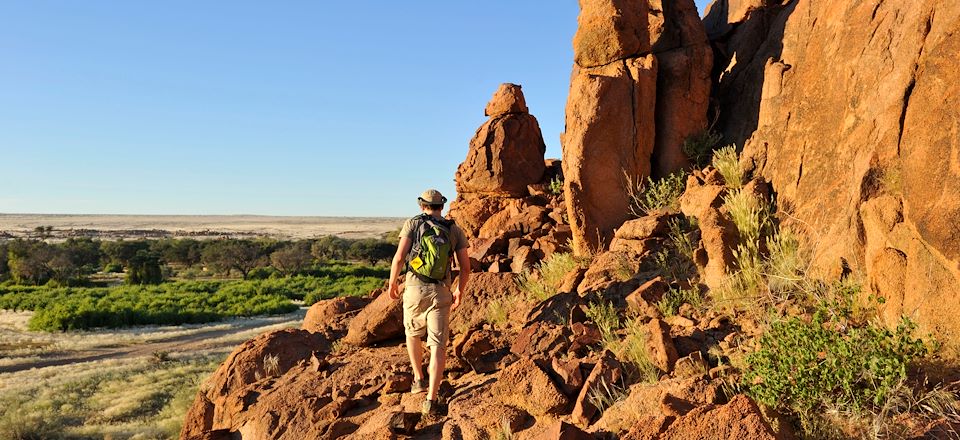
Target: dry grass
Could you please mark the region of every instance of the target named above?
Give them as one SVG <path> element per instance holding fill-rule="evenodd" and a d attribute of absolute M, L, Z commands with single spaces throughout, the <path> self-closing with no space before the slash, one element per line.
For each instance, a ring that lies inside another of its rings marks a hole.
<path fill-rule="evenodd" d="M 543 301 L 557 294 L 565 276 L 580 265 L 583 260 L 568 253 L 555 253 L 538 264 L 533 271 L 525 270 L 518 279 L 518 286 L 526 295 L 529 300 L 536 301 Z"/>
<path fill-rule="evenodd" d="M 65 366 L 45 380 L 23 382 L 13 391 L 0 392 L 0 439 L 81 437 L 86 438 L 173 438 L 178 435 L 183 418 L 197 391 L 200 382 L 213 371 L 226 355 L 221 353 L 156 364 L 145 358 L 134 361 L 108 361 L 82 368 Z"/>
<path fill-rule="evenodd" d="M 743 183 L 744 174 L 739 164 L 739 160 L 735 146 L 730 145 L 716 151 L 713 156 L 712 161 L 713 166 L 717 169 L 724 179 L 726 186 L 731 189 L 736 190 L 741 188 Z"/>

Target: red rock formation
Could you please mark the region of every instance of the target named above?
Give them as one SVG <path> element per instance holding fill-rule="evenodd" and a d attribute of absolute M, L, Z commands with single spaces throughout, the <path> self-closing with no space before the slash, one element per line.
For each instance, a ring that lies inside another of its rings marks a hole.
<path fill-rule="evenodd" d="M 716 43 L 724 68 L 718 88 L 725 134 L 731 140 L 745 143 L 744 160 L 755 173 L 769 180 L 781 206 L 797 219 L 815 246 L 816 267 L 825 273 L 839 273 L 841 264 L 865 274 L 872 293 L 888 299 L 883 313 L 892 319 L 903 314 L 919 319 L 923 331 L 933 331 L 943 339 L 955 341 L 960 337 L 960 323 L 955 318 L 960 311 L 960 186 L 955 184 L 960 175 L 960 68 L 955 56 L 960 46 L 960 3 L 929 0 L 910 2 L 868 2 L 811 0 L 758 9 L 736 16 L 742 23 L 731 23 Z"/>
<path fill-rule="evenodd" d="M 578 31 L 574 38 L 574 65 L 566 111 L 566 129 L 562 136 L 566 203 L 573 234 L 574 247 L 580 251 L 596 250 L 607 246 L 614 230 L 627 219 L 628 186 L 652 175 L 665 175 L 687 165 L 680 146 L 686 137 L 704 128 L 710 86 L 709 75 L 712 56 L 692 0 L 670 2 L 663 6 L 659 1 L 631 0 L 582 0 Z"/>
<path fill-rule="evenodd" d="M 545 171 L 544 156 L 545 146 L 537 119 L 528 113 L 520 85 L 502 84 L 484 111 L 491 118 L 480 127 L 471 142 L 466 160 L 458 167 L 456 178 L 458 194 L 467 194 L 517 197 L 527 195 L 527 185 L 539 183 Z"/>

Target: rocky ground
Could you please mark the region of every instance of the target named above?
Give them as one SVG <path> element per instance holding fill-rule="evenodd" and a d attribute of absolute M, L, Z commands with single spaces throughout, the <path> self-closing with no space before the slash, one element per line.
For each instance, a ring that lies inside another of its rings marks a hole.
<path fill-rule="evenodd" d="M 449 213 L 470 236 L 472 282 L 452 320 L 453 337 L 444 388 L 445 412 L 439 417 L 420 417 L 421 396 L 408 394 L 412 378 L 403 347 L 400 304 L 378 290 L 361 299 L 333 299 L 312 306 L 302 328 L 266 333 L 239 346 L 201 389 L 185 421 L 182 439 L 250 438 L 647 439 L 959 438 L 960 426 L 956 345 L 957 251 L 957 165 L 955 57 L 945 55 L 959 41 L 960 6 L 932 0 L 911 2 L 716 0 L 702 23 L 691 0 L 581 0 L 561 160 L 543 160 L 543 138 L 518 85 L 504 84 L 495 94 L 456 174 L 458 196 Z M 723 139 L 737 145 L 719 150 Z"/>

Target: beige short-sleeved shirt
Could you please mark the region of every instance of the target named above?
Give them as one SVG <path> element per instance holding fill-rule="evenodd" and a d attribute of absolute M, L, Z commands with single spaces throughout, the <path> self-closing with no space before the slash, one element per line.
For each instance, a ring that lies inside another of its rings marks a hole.
<path fill-rule="evenodd" d="M 450 234 L 449 238 L 451 242 L 451 249 L 455 252 L 468 247 L 468 240 L 465 234 L 455 222 L 450 228 Z M 416 239 L 414 225 L 416 217 L 406 220 L 399 235 L 399 239 L 407 238 L 414 240 Z M 408 271 L 406 277 L 406 285 L 423 285 L 429 283 L 425 283 Z M 448 278 L 444 280 L 447 285 L 451 284 L 450 273 L 448 270 Z"/>

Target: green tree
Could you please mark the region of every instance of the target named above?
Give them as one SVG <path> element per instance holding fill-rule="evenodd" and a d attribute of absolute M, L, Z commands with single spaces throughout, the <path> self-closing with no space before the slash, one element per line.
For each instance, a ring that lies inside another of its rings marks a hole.
<path fill-rule="evenodd" d="M 0 281 L 4 281 L 10 276 L 9 272 L 8 259 L 8 249 L 6 243 L 0 243 Z"/>
<path fill-rule="evenodd" d="M 333 260 L 346 258 L 349 249 L 351 245 L 351 241 L 337 236 L 329 235 L 320 238 L 314 241 L 311 247 L 311 254 L 318 260 Z"/>
<path fill-rule="evenodd" d="M 136 256 L 139 251 L 145 251 L 150 249 L 150 242 L 143 240 L 130 241 L 118 240 L 119 241 L 105 242 L 101 246 L 103 253 L 108 257 L 111 262 L 119 263 L 125 267 L 129 267 L 131 260 Z"/>
<path fill-rule="evenodd" d="M 8 262 L 10 273 L 15 282 L 22 284 L 42 285 L 49 281 L 53 275 L 48 263 L 53 256 L 54 251 L 52 246 L 42 241 L 30 240 L 17 240 L 8 244 Z"/>
<path fill-rule="evenodd" d="M 50 272 L 51 279 L 62 285 L 70 285 L 79 284 L 82 278 L 80 265 L 72 258 L 70 251 L 64 248 L 52 248 L 46 264 Z"/>
<path fill-rule="evenodd" d="M 348 254 L 349 258 L 360 260 L 368 261 L 371 265 L 375 265 L 378 261 L 390 259 L 396 251 L 396 246 L 384 241 L 376 239 L 362 239 L 353 242 L 350 246 Z"/>
<path fill-rule="evenodd" d="M 68 238 L 60 247 L 65 252 L 66 256 L 79 270 L 79 274 L 82 275 L 95 273 L 102 265 L 103 252 L 101 250 L 101 242 L 93 240 L 89 238 Z"/>
<path fill-rule="evenodd" d="M 127 284 L 133 285 L 152 284 L 160 284 L 163 280 L 160 256 L 157 252 L 146 250 L 139 250 L 133 257 L 129 259 L 126 280 Z"/>
<path fill-rule="evenodd" d="M 271 265 L 285 276 L 293 275 L 300 272 L 311 263 L 312 257 L 308 248 L 309 243 L 303 242 L 290 243 L 283 247 L 271 253 L 270 256 Z"/>
<path fill-rule="evenodd" d="M 219 272 L 229 274 L 229 270 L 237 270 L 246 279 L 250 271 L 255 268 L 263 265 L 264 259 L 261 246 L 249 240 L 221 240 L 207 244 L 202 253 L 202 262 Z"/>
<path fill-rule="evenodd" d="M 168 239 L 158 240 L 151 243 L 151 249 L 160 253 L 163 260 L 168 263 L 178 263 L 188 267 L 200 263 L 201 259 L 203 245 L 199 240 L 189 238 L 183 239 Z"/>

